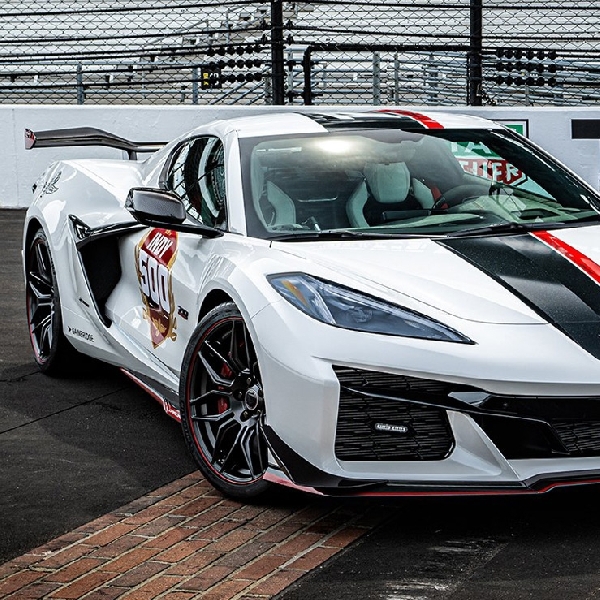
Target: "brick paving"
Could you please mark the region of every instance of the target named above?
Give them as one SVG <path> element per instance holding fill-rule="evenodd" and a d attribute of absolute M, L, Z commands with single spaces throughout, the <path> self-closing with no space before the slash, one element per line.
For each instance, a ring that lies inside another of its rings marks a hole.
<path fill-rule="evenodd" d="M 279 502 L 272 506 L 246 505 L 223 497 L 195 472 L 0 566 L 0 598 L 9 600 L 66 599 L 105 600 L 122 599 L 133 600 L 245 600 L 271 598 L 383 522 L 387 514 L 381 507 L 367 501 L 357 502 L 306 496 L 289 503 Z"/>

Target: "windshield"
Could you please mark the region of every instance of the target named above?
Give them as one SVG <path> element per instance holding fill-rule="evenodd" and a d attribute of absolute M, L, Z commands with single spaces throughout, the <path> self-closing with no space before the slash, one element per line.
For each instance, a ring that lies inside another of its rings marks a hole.
<path fill-rule="evenodd" d="M 397 129 L 378 129 L 293 135 L 241 140 L 244 191 L 249 235 L 270 239 L 294 239 L 343 236 L 435 236 L 483 234 L 489 231 L 514 230 L 568 226 L 600 219 L 598 196 L 558 164 L 535 149 L 523 138 L 504 130 L 451 130 L 443 129 L 414 132 Z"/>

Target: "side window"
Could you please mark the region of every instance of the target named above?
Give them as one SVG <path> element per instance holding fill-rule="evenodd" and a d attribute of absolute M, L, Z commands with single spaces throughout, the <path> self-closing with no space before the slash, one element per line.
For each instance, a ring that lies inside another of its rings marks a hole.
<path fill-rule="evenodd" d="M 226 223 L 225 193 L 224 152 L 222 142 L 216 137 L 201 137 L 184 143 L 177 151 L 173 158 L 168 171 L 166 183 L 168 188 L 180 196 L 190 217 L 204 224 L 215 227 L 224 228 Z"/>

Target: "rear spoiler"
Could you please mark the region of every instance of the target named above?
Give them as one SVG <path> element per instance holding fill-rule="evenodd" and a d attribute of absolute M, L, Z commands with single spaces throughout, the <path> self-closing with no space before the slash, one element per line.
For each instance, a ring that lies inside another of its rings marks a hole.
<path fill-rule="evenodd" d="M 154 152 L 165 146 L 166 142 L 133 142 L 99 129 L 87 127 L 49 130 L 34 132 L 29 129 L 25 129 L 25 149 L 51 147 L 74 146 L 106 146 L 122 150 L 127 152 L 129 160 L 137 160 L 137 153 Z"/>

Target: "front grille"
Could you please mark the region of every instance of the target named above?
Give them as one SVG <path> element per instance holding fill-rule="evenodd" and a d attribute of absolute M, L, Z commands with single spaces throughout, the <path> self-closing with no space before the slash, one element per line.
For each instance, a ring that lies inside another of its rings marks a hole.
<path fill-rule="evenodd" d="M 454 442 L 446 411 L 432 407 L 422 406 L 391 400 L 371 399 L 343 394 L 340 401 L 336 435 L 335 451 L 338 458 L 344 460 L 369 461 L 440 460 L 448 456 L 453 446 Z"/>
<path fill-rule="evenodd" d="M 583 422 L 565 421 L 559 422 L 553 421 L 551 425 L 558 435 L 561 442 L 571 455 L 590 456 L 595 456 L 600 454 L 600 422 Z"/>
<path fill-rule="evenodd" d="M 349 460 L 441 460 L 451 452 L 454 442 L 446 411 L 453 410 L 468 414 L 482 429 L 502 454 L 508 459 L 600 456 L 600 397 L 530 397 L 493 395 L 476 388 L 439 381 L 343 367 L 333 367 L 341 386 L 335 450 L 339 458 Z M 470 395 L 463 392 L 477 392 L 478 402 L 474 405 L 462 400 Z"/>
<path fill-rule="evenodd" d="M 339 367 L 334 367 L 341 385 L 341 390 L 336 435 L 335 454 L 341 460 L 375 461 L 440 460 L 448 456 L 455 444 L 445 409 L 402 401 L 401 395 L 427 394 L 443 398 L 450 392 L 451 385 L 442 382 Z M 374 393 L 398 396 L 398 400 L 369 397 Z M 359 389 L 361 393 L 350 391 Z"/>
<path fill-rule="evenodd" d="M 482 411 L 501 412 L 511 415 L 510 419 L 495 415 L 472 415 L 506 458 L 543 458 L 562 455 L 575 457 L 592 456 L 600 456 L 600 397 L 579 398 L 567 397 L 505 397 L 491 395 L 481 406 Z"/>

